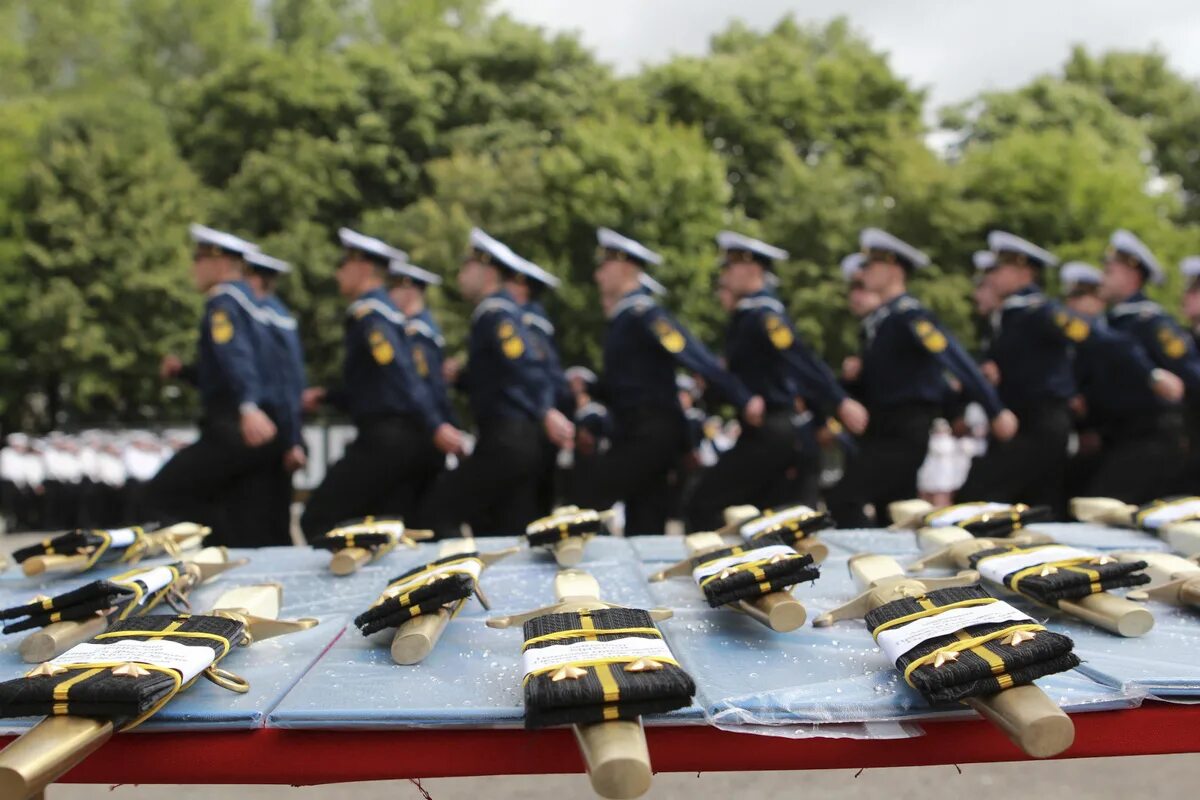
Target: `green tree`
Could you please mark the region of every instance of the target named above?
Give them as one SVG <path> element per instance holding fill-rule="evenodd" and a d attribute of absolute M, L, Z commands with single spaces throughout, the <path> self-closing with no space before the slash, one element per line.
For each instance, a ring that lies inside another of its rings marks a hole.
<path fill-rule="evenodd" d="M 50 411 L 76 409 L 87 418 L 153 414 L 162 406 L 156 375 L 160 355 L 192 341 L 192 324 L 198 304 L 188 269 L 187 223 L 199 216 L 201 197 L 198 183 L 173 149 L 160 111 L 127 97 L 110 97 L 101 102 L 74 104 L 49 118 L 42 129 L 16 210 L 22 215 L 19 230 L 23 301 L 13 308 L 17 323 L 13 346 L 23 357 L 23 364 L 4 380 L 20 396 L 39 391 L 48 398 Z"/>

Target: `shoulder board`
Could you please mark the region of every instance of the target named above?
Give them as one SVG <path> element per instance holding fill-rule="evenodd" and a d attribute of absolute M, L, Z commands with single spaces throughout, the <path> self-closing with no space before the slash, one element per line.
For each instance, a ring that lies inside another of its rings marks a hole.
<path fill-rule="evenodd" d="M 264 307 L 263 310 L 266 320 L 272 326 L 285 330 L 296 330 L 297 324 L 295 318 L 269 307 Z"/>
<path fill-rule="evenodd" d="M 1150 300 L 1141 300 L 1143 301 L 1121 303 L 1114 306 L 1109 314 L 1115 317 L 1119 317 L 1135 315 L 1145 318 L 1160 315 L 1164 312 L 1159 304 Z"/>
<path fill-rule="evenodd" d="M 402 326 L 406 324 L 406 319 L 402 313 L 375 298 L 364 298 L 352 303 L 346 313 L 356 319 L 361 319 L 372 313 L 378 313 L 393 324 Z"/>
<path fill-rule="evenodd" d="M 444 347 L 444 338 L 438 333 L 428 324 L 421 319 L 410 318 L 407 322 L 405 332 L 411 336 L 421 336 L 432 341 L 439 347 Z"/>
<path fill-rule="evenodd" d="M 1007 298 L 1003 301 L 1002 306 L 1003 310 L 1030 308 L 1040 307 L 1047 302 L 1045 296 L 1040 294 L 1030 294 L 1028 295 L 1014 295 Z"/>
<path fill-rule="evenodd" d="M 476 320 L 488 314 L 498 312 L 504 312 L 515 316 L 519 316 L 520 311 L 516 304 L 511 301 L 501 297 L 492 297 L 484 300 L 477 306 L 472 315 L 472 321 Z"/>
<path fill-rule="evenodd" d="M 658 307 L 658 303 L 651 297 L 647 295 L 635 295 L 618 302 L 614 307 L 609 318 L 615 318 L 627 311 L 633 311 L 634 313 L 641 314 L 652 308 Z"/>
<path fill-rule="evenodd" d="M 265 309 L 248 296 L 238 287 L 228 284 L 221 284 L 210 298 L 210 303 L 220 298 L 230 298 L 235 302 L 254 320 L 262 324 L 271 324 Z"/>
<path fill-rule="evenodd" d="M 548 336 L 553 336 L 555 333 L 555 329 L 552 323 L 548 320 L 538 315 L 530 313 L 525 313 L 522 317 L 522 321 L 527 327 L 536 328 Z"/>
<path fill-rule="evenodd" d="M 894 311 L 899 312 L 904 312 L 925 311 L 924 306 L 916 298 L 910 297 L 903 297 L 894 305 Z"/>
<path fill-rule="evenodd" d="M 736 305 L 736 310 L 756 310 L 765 309 L 779 314 L 783 314 L 785 310 L 783 304 L 776 298 L 764 296 L 760 297 L 751 297 L 740 300 Z"/>

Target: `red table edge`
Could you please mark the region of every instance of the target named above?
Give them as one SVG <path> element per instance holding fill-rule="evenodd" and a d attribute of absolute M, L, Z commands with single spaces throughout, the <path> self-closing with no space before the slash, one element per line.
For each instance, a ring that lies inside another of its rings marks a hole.
<path fill-rule="evenodd" d="M 584 767 L 571 732 L 565 728 L 530 732 L 509 729 L 293 730 L 265 728 L 251 731 L 119 735 L 63 778 L 61 782 L 103 784 L 257 784 L 302 785 L 413 778 L 580 773 Z M 922 722 L 926 735 L 910 739 L 872 740 L 815 738 L 797 739 L 735 733 L 706 726 L 652 727 L 646 731 L 655 772 L 696 772 L 867 768 L 1017 761 L 1027 758 L 995 728 L 982 720 Z M 1079 758 L 1200 752 L 1200 707 L 1151 703 L 1137 709 L 1075 714 L 1076 743 L 1059 758 Z"/>

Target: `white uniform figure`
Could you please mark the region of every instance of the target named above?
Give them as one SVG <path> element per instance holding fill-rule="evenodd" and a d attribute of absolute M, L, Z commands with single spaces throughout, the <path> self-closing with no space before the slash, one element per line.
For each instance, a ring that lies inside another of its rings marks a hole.
<path fill-rule="evenodd" d="M 961 486 L 963 478 L 957 444 L 948 421 L 939 418 L 934 421 L 930 435 L 927 455 L 917 474 L 918 491 L 922 496 L 937 498 L 941 503 L 930 500 L 936 505 L 949 503 L 948 495 Z"/>

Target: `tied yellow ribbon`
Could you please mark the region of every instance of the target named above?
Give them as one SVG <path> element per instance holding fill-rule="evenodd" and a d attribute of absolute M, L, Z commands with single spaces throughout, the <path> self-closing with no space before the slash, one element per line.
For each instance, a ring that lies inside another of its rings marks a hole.
<path fill-rule="evenodd" d="M 911 678 L 912 673 L 920 667 L 935 662 L 938 656 L 951 652 L 959 653 L 973 650 L 991 664 L 993 674 L 997 676 L 1001 689 L 1009 688 L 1013 685 L 1011 677 L 1004 673 L 1003 660 L 988 658 L 979 653 L 979 649 L 989 642 L 1008 636 L 1018 631 L 1045 631 L 1044 626 L 1036 623 L 1022 623 L 1013 625 L 986 635 L 972 637 L 951 643 L 913 661 L 905 668 L 904 679 L 911 687 L 916 688 Z"/>
<path fill-rule="evenodd" d="M 1008 517 L 1012 523 L 1014 529 L 1020 529 L 1023 525 L 1021 515 L 1030 509 L 1027 505 L 1018 503 L 1008 509 L 983 512 L 974 516 L 958 521 L 954 525 L 965 529 L 974 524 L 985 523 L 998 518 Z M 953 510 L 955 506 L 929 513 L 924 520 L 928 525 L 938 518 Z"/>
<path fill-rule="evenodd" d="M 137 581 L 138 576 L 143 574 L 148 570 L 135 570 L 110 578 L 112 582 L 128 588 L 134 592 L 134 598 L 124 606 L 116 617 L 117 620 L 124 620 L 132 616 L 135 610 L 146 612 L 151 610 L 159 604 L 179 581 L 181 576 L 178 568 L 172 565 L 165 566 L 172 574 L 172 579 L 166 586 L 151 594 L 143 606 L 144 588 Z"/>
<path fill-rule="evenodd" d="M 410 605 L 412 593 L 427 585 L 420 582 L 434 574 L 445 575 L 465 574 L 472 578 L 473 592 L 477 587 L 477 581 L 473 572 L 463 566 L 470 563 L 484 564 L 477 555 L 464 557 L 427 566 L 419 571 L 399 578 L 390 584 L 372 606 L 376 607 L 391 599 L 396 599 L 402 607 L 409 608 L 413 611 L 412 617 L 420 616 L 420 608 Z M 392 587 L 404 586 L 411 583 L 419 584 L 401 594 L 390 593 Z M 462 607 L 463 600 L 453 601 L 458 606 L 452 610 L 455 616 Z"/>

